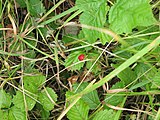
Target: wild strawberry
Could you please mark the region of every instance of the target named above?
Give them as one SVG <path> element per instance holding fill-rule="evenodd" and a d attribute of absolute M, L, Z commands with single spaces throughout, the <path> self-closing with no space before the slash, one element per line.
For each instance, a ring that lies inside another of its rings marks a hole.
<path fill-rule="evenodd" d="M 79 61 L 80 61 L 84 60 L 85 56 L 86 55 L 82 54 L 78 56 Z"/>

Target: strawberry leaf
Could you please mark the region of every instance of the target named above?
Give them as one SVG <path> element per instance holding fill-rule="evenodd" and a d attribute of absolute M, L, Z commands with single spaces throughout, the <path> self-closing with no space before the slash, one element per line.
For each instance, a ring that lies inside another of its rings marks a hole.
<path fill-rule="evenodd" d="M 81 99 L 68 111 L 67 116 L 67 118 L 70 120 L 87 120 L 88 118 L 89 106 Z M 72 95 L 73 95 L 73 93 L 69 91 L 66 93 L 66 98 L 67 98 Z M 67 107 L 69 104 L 69 102 L 73 102 L 74 101 L 70 101 L 68 102 L 67 103 Z"/>
<path fill-rule="evenodd" d="M 8 94 L 2 89 L 1 91 L 0 89 L 0 109 L 3 108 L 9 108 L 11 104 L 11 96 Z"/>
<path fill-rule="evenodd" d="M 80 23 L 83 24 L 84 24 L 96 27 L 100 27 L 100 28 L 104 27 L 104 25 L 106 21 L 106 16 L 108 9 L 106 5 L 106 0 L 76 0 L 76 4 L 79 8 L 79 9 L 83 11 L 83 12 L 80 17 Z M 94 30 L 90 30 L 85 28 L 82 28 L 82 30 L 84 33 L 85 37 L 89 43 L 93 43 L 99 38 L 103 38 L 103 39 L 100 40 L 103 41 L 103 44 L 108 41 L 104 41 L 104 35 L 99 32 Z"/>
<path fill-rule="evenodd" d="M 113 120 L 115 116 L 115 112 L 112 110 L 106 110 L 108 109 L 101 111 L 97 113 L 93 119 L 94 120 L 107 120 L 105 119 L 109 120 Z"/>
<path fill-rule="evenodd" d="M 74 70 L 79 70 L 84 66 L 84 62 L 78 63 L 76 62 L 80 62 L 78 58 L 79 55 L 84 54 L 85 56 L 85 53 L 81 51 L 77 51 L 72 53 L 67 57 L 66 61 L 65 59 L 65 64 L 64 62 L 65 67 L 67 67 L 71 66 L 71 67 L 69 69 L 73 71 Z M 74 65 L 72 64 L 76 64 Z M 85 59 L 85 58 L 84 57 L 84 59 Z M 72 65 L 74 66 L 72 66 L 71 65 Z"/>
<path fill-rule="evenodd" d="M 32 16 L 39 16 L 40 15 L 41 17 L 44 12 L 45 14 L 45 6 L 44 8 L 43 4 L 41 0 L 28 0 L 27 7 L 27 8 L 29 12 Z"/>
<path fill-rule="evenodd" d="M 111 8 L 109 12 L 109 18 L 110 28 L 115 31 L 115 32 L 120 34 L 123 33 L 131 33 L 133 28 L 137 27 L 138 26 L 148 26 L 153 25 L 156 21 L 154 17 L 153 16 L 151 7 L 149 3 L 149 0 L 136 0 L 136 2 L 133 0 L 117 0 L 117 2 Z"/>
<path fill-rule="evenodd" d="M 42 107 L 43 105 L 44 110 L 49 111 L 53 109 L 54 107 L 54 103 L 52 103 L 57 101 L 57 96 L 55 92 L 54 93 L 53 89 L 47 87 L 46 90 L 44 88 L 39 95 L 39 102 L 40 100 Z M 50 99 L 49 97 L 50 95 Z"/>
<path fill-rule="evenodd" d="M 88 104 L 90 108 L 91 109 L 95 109 L 99 106 L 97 105 L 100 105 L 100 102 L 97 91 L 95 90 L 87 94 L 83 95 L 81 99 L 85 101 L 84 102 Z M 89 85 L 87 84 L 89 83 L 86 82 L 82 83 L 77 91 L 77 93 L 82 91 Z M 77 88 L 79 84 L 78 85 L 77 83 L 73 85 L 73 89 L 76 90 L 76 88 Z"/>
<path fill-rule="evenodd" d="M 116 106 L 122 103 L 122 102 L 124 98 L 124 96 L 119 96 L 111 95 L 107 94 L 105 100 L 106 103 L 109 104 Z M 116 89 L 120 89 L 124 88 L 124 84 L 122 80 L 121 82 L 117 82 L 116 84 L 111 87 L 111 90 Z"/>

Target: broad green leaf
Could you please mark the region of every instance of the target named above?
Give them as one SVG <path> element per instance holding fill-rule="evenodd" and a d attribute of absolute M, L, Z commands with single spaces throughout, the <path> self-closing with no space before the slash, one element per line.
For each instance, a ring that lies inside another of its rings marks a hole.
<path fill-rule="evenodd" d="M 25 111 L 23 111 L 20 109 L 14 106 L 9 110 L 9 117 L 8 115 L 9 119 L 10 120 L 27 120 L 26 118 L 26 114 Z"/>
<path fill-rule="evenodd" d="M 94 120 L 113 120 L 115 116 L 115 113 L 112 109 L 108 110 L 107 109 L 102 111 L 101 111 L 97 113 L 93 119 Z"/>
<path fill-rule="evenodd" d="M 81 99 L 68 111 L 67 116 L 67 118 L 70 120 L 88 120 L 88 118 L 89 106 Z M 73 93 L 68 91 L 67 90 L 66 97 L 67 98 L 73 95 Z M 69 101 L 68 103 L 67 101 L 67 106 L 68 106 L 70 102 L 73 102 L 71 101 Z"/>
<path fill-rule="evenodd" d="M 86 103 L 88 104 L 90 109 L 96 109 L 100 104 L 100 102 L 97 91 L 95 90 L 87 94 L 83 95 L 81 99 Z M 83 91 L 88 85 L 88 83 L 87 82 L 83 82 L 80 86 L 76 92 L 77 93 Z M 77 83 L 73 85 L 73 89 L 76 90 L 76 88 L 77 88 L 79 84 L 78 85 Z"/>
<path fill-rule="evenodd" d="M 84 66 L 84 62 L 78 63 L 78 64 L 75 63 L 79 62 L 78 57 L 79 55 L 84 54 L 85 56 L 85 52 L 80 51 L 76 51 L 72 53 L 71 53 L 67 58 L 65 61 L 64 65 L 66 66 L 64 67 L 68 67 L 72 65 L 74 66 L 68 68 L 73 71 L 74 70 L 79 70 Z M 72 64 L 77 64 L 76 65 L 74 65 Z"/>
<path fill-rule="evenodd" d="M 83 11 L 83 12 L 80 17 L 80 23 L 83 24 L 84 24 L 96 27 L 100 27 L 100 28 L 104 27 L 104 25 L 106 21 L 106 15 L 108 10 L 106 4 L 106 0 L 76 0 L 76 4 L 79 8 L 79 9 Z M 84 33 L 85 37 L 89 43 L 94 43 L 98 38 L 104 38 L 104 35 L 103 34 L 99 32 L 94 30 L 90 30 L 85 28 L 82 28 L 82 30 Z M 103 43 L 105 43 L 104 39 L 102 39 Z"/>
<path fill-rule="evenodd" d="M 39 98 L 38 99 L 41 103 L 41 104 L 46 111 L 49 111 L 53 109 L 55 104 L 54 104 L 57 100 L 57 96 L 53 89 L 46 87 L 46 89 L 44 89 L 40 92 L 42 93 L 39 93 Z"/>
<path fill-rule="evenodd" d="M 117 2 L 111 8 L 109 12 L 109 18 L 110 28 L 117 33 L 121 34 L 122 33 L 131 33 L 133 28 L 137 27 L 138 26 L 148 26 L 153 25 L 156 21 L 154 17 L 153 16 L 151 7 L 149 3 L 149 0 L 117 0 Z"/>
<path fill-rule="evenodd" d="M 124 96 L 114 96 L 114 94 L 113 95 L 108 95 L 108 94 L 106 94 L 106 98 L 105 98 L 105 101 L 107 104 L 110 104 L 116 106 L 122 103 L 124 98 L 125 98 Z M 112 90 L 112 89 L 123 89 L 124 88 L 124 84 L 123 81 L 120 82 L 117 82 L 116 84 L 112 86 L 110 90 Z M 116 93 L 115 93 L 116 94 Z"/>
<path fill-rule="evenodd" d="M 135 72 L 129 67 L 127 68 L 118 74 L 117 77 L 121 79 L 120 80 L 124 82 L 125 85 L 127 85 L 133 81 L 138 77 L 135 76 L 137 76 Z M 118 67 L 118 65 L 114 64 L 111 65 L 116 68 Z"/>
<path fill-rule="evenodd" d="M 25 107 L 23 94 L 19 91 L 17 91 L 15 96 L 13 98 L 13 102 L 14 106 L 22 110 L 23 111 L 25 111 Z M 25 94 L 25 98 L 27 105 L 28 110 L 32 110 L 36 103 L 35 99 L 34 101 L 33 98 L 36 99 L 37 99 L 37 96 L 30 94 L 30 96 L 34 97 L 32 98 L 31 98 L 26 95 Z"/>
<path fill-rule="evenodd" d="M 159 70 L 152 79 L 153 81 L 152 80 L 152 84 L 151 88 L 160 88 L 160 70 Z"/>
<path fill-rule="evenodd" d="M 28 0 L 27 7 L 27 8 L 29 12 L 32 16 L 38 16 L 39 14 L 41 17 L 44 12 L 45 14 L 45 9 L 41 0 Z"/>
<path fill-rule="evenodd" d="M 11 104 L 11 96 L 8 94 L 2 89 L 0 91 L 0 109 L 3 108 L 9 108 Z"/>

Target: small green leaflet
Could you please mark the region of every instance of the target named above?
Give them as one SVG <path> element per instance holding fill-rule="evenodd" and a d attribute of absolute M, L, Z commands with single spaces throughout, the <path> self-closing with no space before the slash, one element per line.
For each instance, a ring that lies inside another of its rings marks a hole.
<path fill-rule="evenodd" d="M 105 102 L 108 104 L 110 104 L 116 106 L 122 103 L 124 98 L 126 97 L 122 96 L 116 96 L 113 94 L 114 95 L 110 95 L 106 94 Z M 123 89 L 124 87 L 124 82 L 122 81 L 118 82 L 116 84 L 111 87 L 111 91 L 113 89 Z M 116 94 L 116 93 L 115 92 L 115 94 Z"/>
<path fill-rule="evenodd" d="M 39 16 L 40 15 L 41 17 L 44 12 L 45 14 L 45 6 L 44 8 L 43 4 L 41 0 L 28 0 L 27 7 L 27 8 L 29 12 L 32 16 Z"/>
<path fill-rule="evenodd" d="M 87 58 L 91 59 L 91 61 L 88 61 L 86 64 L 86 68 L 89 70 L 92 66 L 96 60 L 99 56 L 100 54 L 96 51 L 91 51 L 93 52 L 89 52 L 87 56 Z M 97 72 L 101 71 L 101 66 L 99 62 L 97 61 L 93 67 L 91 71 L 96 74 Z"/>
<path fill-rule="evenodd" d="M 13 102 L 14 106 L 22 110 L 23 112 L 25 109 L 24 98 L 22 93 L 19 91 L 17 91 L 15 96 L 13 98 Z M 37 96 L 34 96 L 32 95 L 33 98 L 27 97 L 29 96 L 25 96 L 25 98 L 27 105 L 28 110 L 32 110 L 36 103 L 36 101 L 32 99 L 35 98 L 33 99 L 37 99 Z"/>
<path fill-rule="evenodd" d="M 157 68 L 153 66 L 148 63 L 149 64 L 141 63 L 137 63 L 136 68 L 135 66 L 134 70 L 138 77 L 139 76 L 144 75 L 138 79 L 142 80 L 140 81 L 147 81 L 145 80 L 149 81 L 148 80 L 153 78 L 155 75 L 157 71 Z"/>
<path fill-rule="evenodd" d="M 81 99 L 68 111 L 67 116 L 67 118 L 70 120 L 88 120 L 88 118 L 89 106 Z M 66 94 L 66 98 L 71 97 L 69 96 L 73 95 L 73 93 L 69 91 L 67 91 Z M 68 106 L 70 102 L 74 102 L 72 101 L 68 101 L 67 103 L 67 107 Z"/>
<path fill-rule="evenodd" d="M 153 25 L 156 21 L 154 17 L 153 16 L 151 7 L 149 3 L 149 0 L 117 0 L 117 2 L 111 8 L 109 12 L 109 18 L 110 28 L 115 32 L 120 34 L 123 33 L 131 33 L 133 28 L 137 27 L 138 26 L 148 26 Z"/>
<path fill-rule="evenodd" d="M 11 96 L 8 94 L 2 89 L 0 91 L 0 109 L 3 108 L 9 108 L 11 104 Z"/>
<path fill-rule="evenodd" d="M 127 68 L 118 74 L 117 77 L 121 79 L 120 80 L 124 82 L 125 85 L 127 85 L 136 79 L 136 75 L 137 76 L 135 72 L 129 67 Z M 118 67 L 118 64 L 112 64 L 113 67 L 116 68 Z"/>
<path fill-rule="evenodd" d="M 93 119 L 94 120 L 113 120 L 115 116 L 115 113 L 112 109 L 108 110 L 107 109 L 102 111 L 101 111 L 97 113 Z"/>
<path fill-rule="evenodd" d="M 85 101 L 84 102 L 88 104 L 90 109 L 96 109 L 100 104 L 100 102 L 97 91 L 95 90 L 87 94 L 83 95 L 81 99 Z M 88 83 L 87 82 L 83 82 L 80 86 L 78 90 L 77 89 L 76 93 L 83 91 L 88 85 Z M 75 83 L 77 84 L 73 84 L 73 89 L 76 90 L 76 88 L 77 88 L 79 84 Z"/>
<path fill-rule="evenodd" d="M 26 120 L 26 112 L 21 110 L 21 109 L 18 108 L 14 106 L 10 107 L 12 108 L 7 109 L 3 109 L 1 110 L 0 108 L 0 120 Z"/>
<path fill-rule="evenodd" d="M 84 62 L 79 63 L 77 63 L 81 61 L 78 60 L 78 56 L 82 54 L 86 55 L 85 54 L 85 52 L 80 51 L 77 51 L 73 52 L 69 55 L 65 61 L 64 65 L 66 66 L 64 67 L 69 67 L 70 66 L 72 67 L 68 68 L 73 71 L 74 70 L 79 70 L 84 66 Z M 72 64 L 76 64 L 74 65 Z M 72 65 L 74 66 L 71 66 L 71 65 Z"/>
<path fill-rule="evenodd" d="M 45 81 L 45 76 L 42 75 L 37 73 L 37 75 L 33 76 L 25 76 L 23 77 L 24 85 L 24 89 L 28 91 L 27 94 L 31 96 L 30 97 L 26 95 L 25 96 L 26 101 L 28 109 L 28 110 L 32 110 L 36 103 L 35 99 L 36 101 L 38 97 L 37 95 L 39 87 L 41 87 L 42 83 L 46 82 Z M 21 109 L 24 110 L 25 110 L 24 102 L 24 98 L 22 93 L 19 91 L 17 91 L 15 96 L 13 98 L 13 103 L 16 107 Z"/>
<path fill-rule="evenodd" d="M 46 87 L 48 88 L 43 89 L 41 92 L 40 94 L 39 92 L 39 98 L 38 99 L 41 103 L 42 107 L 43 105 L 44 110 L 49 111 L 53 109 L 54 108 L 54 104 L 57 100 L 57 96 L 55 92 L 54 93 L 53 89 Z"/>
<path fill-rule="evenodd" d="M 26 112 L 21 110 L 21 109 L 18 108 L 14 106 L 10 108 L 12 109 L 9 110 L 9 114 L 8 118 L 10 118 L 7 120 L 27 120 L 26 117 Z"/>
<path fill-rule="evenodd" d="M 36 87 L 36 92 L 38 88 L 42 86 L 42 83 L 44 83 L 46 78 L 44 78 L 46 77 L 41 74 L 36 73 L 38 74 L 37 75 L 31 76 L 24 76 L 23 78 L 24 82 L 24 86 L 26 90 L 28 87 L 28 91 L 29 90 L 33 89 L 33 92 Z M 35 88 L 32 88 L 33 85 Z"/>
<path fill-rule="evenodd" d="M 25 8 L 26 6 L 26 0 L 17 0 L 15 1 L 19 4 L 20 8 Z"/>
<path fill-rule="evenodd" d="M 76 5 L 79 9 L 83 11 L 83 12 L 80 17 L 80 23 L 83 24 L 84 24 L 100 28 L 104 27 L 104 25 L 106 21 L 106 16 L 108 9 L 106 5 L 106 0 L 76 0 Z M 101 33 L 97 31 L 87 29 L 83 28 L 82 27 L 82 31 L 84 32 L 85 37 L 89 43 L 93 43 L 99 38 L 103 38 L 100 40 L 104 43 L 103 44 L 106 42 L 108 41 L 104 41 L 103 37 L 104 38 L 105 38 L 103 33 Z"/>

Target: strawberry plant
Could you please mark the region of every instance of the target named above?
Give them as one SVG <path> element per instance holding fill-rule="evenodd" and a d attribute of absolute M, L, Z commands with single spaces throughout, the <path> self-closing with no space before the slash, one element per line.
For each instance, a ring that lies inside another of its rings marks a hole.
<path fill-rule="evenodd" d="M 14 120 L 43 119 L 48 120 L 53 119 L 62 120 L 60 119 L 75 120 L 117 120 L 121 119 L 130 120 L 128 119 L 137 120 L 141 119 L 146 120 L 160 120 L 160 113 L 159 104 L 160 84 L 160 27 L 159 12 L 160 4 L 159 0 L 52 0 L 0 0 L 0 91 L 0 120 Z"/>

